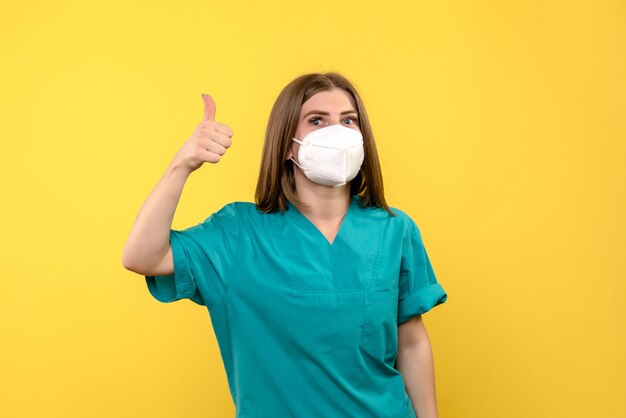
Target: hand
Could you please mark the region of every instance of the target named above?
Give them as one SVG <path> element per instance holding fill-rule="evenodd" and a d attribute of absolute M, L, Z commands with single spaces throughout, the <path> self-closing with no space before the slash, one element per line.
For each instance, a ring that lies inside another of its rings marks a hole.
<path fill-rule="evenodd" d="M 221 123 L 215 121 L 216 106 L 213 98 L 209 95 L 202 94 L 204 105 L 204 116 L 201 122 L 197 126 L 193 134 L 187 140 L 179 150 L 173 159 L 172 164 L 176 166 L 181 166 L 188 170 L 190 173 L 199 168 L 205 162 L 215 163 L 219 162 L 221 158 L 232 144 L 233 131 L 228 125 Z"/>

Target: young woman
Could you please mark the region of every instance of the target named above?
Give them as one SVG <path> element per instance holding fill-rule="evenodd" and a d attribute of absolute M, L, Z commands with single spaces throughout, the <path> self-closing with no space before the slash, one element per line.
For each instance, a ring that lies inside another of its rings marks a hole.
<path fill-rule="evenodd" d="M 305 74 L 290 82 L 278 96 L 269 118 L 254 203 L 241 201 L 229 203 L 197 225 L 183 230 L 171 230 L 174 213 L 187 177 L 206 162 L 218 163 L 232 143 L 233 129 L 215 120 L 215 102 L 204 94 L 205 115 L 193 134 L 182 146 L 140 210 L 123 252 L 123 266 L 144 276 L 151 296 L 164 303 L 186 298 L 206 307 L 211 318 L 238 418 L 378 417 L 399 418 L 437 418 L 432 350 L 420 315 L 445 302 L 448 296 L 436 279 L 417 225 L 405 212 L 387 206 L 374 138 L 362 100 L 353 85 L 339 73 Z"/>

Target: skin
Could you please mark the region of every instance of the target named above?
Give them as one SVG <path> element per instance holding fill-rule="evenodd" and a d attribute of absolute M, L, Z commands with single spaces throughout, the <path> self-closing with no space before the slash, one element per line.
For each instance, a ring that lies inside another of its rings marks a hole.
<path fill-rule="evenodd" d="M 396 369 L 402 374 L 406 389 L 418 418 L 438 418 L 438 413 L 435 388 L 434 363 L 431 345 L 428 337 L 426 327 L 420 314 L 398 325 L 398 352 L 396 360 Z"/>
<path fill-rule="evenodd" d="M 434 367 L 431 347 L 426 328 L 420 314 L 398 326 L 398 353 L 396 365 L 403 377 L 408 394 L 419 418 L 438 418 L 435 392 Z M 300 200 L 311 206 L 307 207 L 297 206 L 301 213 L 309 219 L 332 244 L 350 205 L 349 184 L 335 188 L 316 183 L 307 178 L 298 166 L 294 164 L 296 190 Z M 303 103 L 295 136 L 300 140 L 309 132 L 327 126 L 340 123 L 350 128 L 359 130 L 358 122 L 350 118 L 358 115 L 349 95 L 341 88 L 317 93 Z M 293 140 L 285 161 L 293 157 L 299 164 L 298 155 L 300 145 Z M 312 110 L 319 110 L 330 114 L 307 114 Z M 340 115 L 349 109 L 355 113 Z"/>

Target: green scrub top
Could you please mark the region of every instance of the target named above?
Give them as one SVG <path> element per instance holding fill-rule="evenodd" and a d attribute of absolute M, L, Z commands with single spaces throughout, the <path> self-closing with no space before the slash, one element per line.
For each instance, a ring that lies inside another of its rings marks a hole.
<path fill-rule="evenodd" d="M 396 208 L 390 209 L 399 216 L 392 217 L 385 210 L 372 206 L 360 207 L 361 197 L 354 195 L 333 244 L 290 202 L 287 211 L 267 214 L 257 210 L 254 203 L 238 201 L 227 204 L 201 223 L 184 230 L 171 230 L 169 238 L 173 253 L 174 274 L 164 276 L 145 276 L 148 289 L 154 298 L 165 303 L 187 298 L 207 308 L 217 340 L 237 418 L 310 418 L 329 417 L 416 418 L 415 412 L 400 373 L 395 367 L 398 345 L 398 325 L 446 301 L 447 294 L 436 278 L 417 226 L 407 214 Z"/>

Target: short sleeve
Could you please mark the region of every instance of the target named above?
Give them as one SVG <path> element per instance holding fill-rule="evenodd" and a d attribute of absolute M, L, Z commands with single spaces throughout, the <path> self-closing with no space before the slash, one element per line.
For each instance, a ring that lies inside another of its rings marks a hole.
<path fill-rule="evenodd" d="M 402 256 L 399 285 L 398 324 L 406 321 L 415 316 L 425 313 L 434 307 L 445 302 L 448 294 L 438 282 L 421 237 L 419 229 L 413 220 L 408 215 L 402 250 Z"/>
<path fill-rule="evenodd" d="M 171 229 L 169 239 L 173 255 L 174 273 L 170 275 L 156 276 L 145 275 L 146 283 L 150 293 L 159 302 L 168 303 L 183 299 L 189 299 L 199 305 L 206 306 L 210 309 L 222 298 L 230 284 L 234 274 L 235 256 L 239 239 L 240 221 L 237 215 L 236 202 L 226 205 L 200 223 L 184 230 Z"/>

